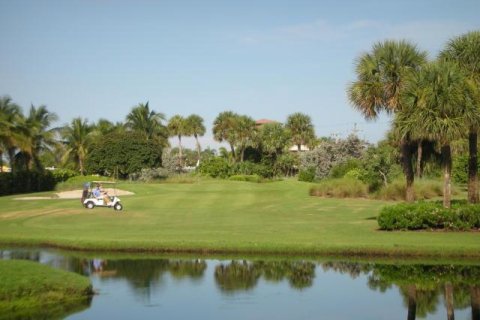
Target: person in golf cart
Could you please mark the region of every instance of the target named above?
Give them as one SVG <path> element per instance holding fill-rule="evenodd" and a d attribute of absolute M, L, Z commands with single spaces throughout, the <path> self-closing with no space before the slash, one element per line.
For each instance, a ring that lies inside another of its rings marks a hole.
<path fill-rule="evenodd" d="M 108 206 L 112 206 L 112 202 L 111 198 L 106 190 L 102 189 L 102 186 L 99 182 L 98 184 L 97 182 L 96 187 L 92 192 L 94 197 L 100 200 L 101 199 L 103 199 L 104 203 Z"/>

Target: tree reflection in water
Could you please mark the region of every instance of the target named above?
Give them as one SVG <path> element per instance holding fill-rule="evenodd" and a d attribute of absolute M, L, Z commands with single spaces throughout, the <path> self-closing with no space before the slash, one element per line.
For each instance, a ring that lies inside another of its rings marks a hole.
<path fill-rule="evenodd" d="M 362 276 L 366 278 L 368 287 L 372 290 L 383 292 L 397 287 L 403 300 L 408 320 L 425 317 L 430 314 L 435 314 L 439 308 L 444 308 L 448 319 L 454 319 L 454 310 L 471 309 L 472 320 L 480 320 L 480 265 L 432 265 L 399 263 L 395 264 L 383 263 L 365 263 L 342 261 L 334 261 L 317 264 L 325 271 L 347 274 L 354 279 Z M 107 279 L 124 279 L 133 290 L 136 296 L 149 301 L 152 293 L 162 287 L 167 273 L 172 279 L 189 279 L 197 282 L 203 278 L 207 269 L 207 264 L 204 260 L 194 259 L 116 259 L 108 260 L 92 259 L 64 254 L 57 254 L 36 250 L 0 250 L 0 259 L 24 259 L 36 261 L 81 274 L 95 277 L 100 281 Z M 226 263 L 218 263 L 214 269 L 214 278 L 216 286 L 225 294 L 252 290 L 257 286 L 259 279 L 274 283 L 288 281 L 292 289 L 299 290 L 311 287 L 315 276 L 316 265 L 309 261 L 300 260 L 270 261 L 260 260 L 256 261 L 234 260 Z"/>
<path fill-rule="evenodd" d="M 218 287 L 224 292 L 229 293 L 239 291 L 253 289 L 261 276 L 266 280 L 272 282 L 279 282 L 288 279 L 291 287 L 295 289 L 303 289 L 312 286 L 315 275 L 315 266 L 312 262 L 300 261 L 262 261 L 250 262 L 244 261 L 240 262 L 235 260 L 227 264 L 221 264 L 215 267 L 215 279 Z"/>

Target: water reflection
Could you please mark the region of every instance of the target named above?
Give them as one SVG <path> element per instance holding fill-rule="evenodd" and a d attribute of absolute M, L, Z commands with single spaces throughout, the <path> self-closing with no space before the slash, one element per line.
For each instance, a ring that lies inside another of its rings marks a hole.
<path fill-rule="evenodd" d="M 107 259 L 99 257 L 92 258 L 83 256 L 60 254 L 48 251 L 28 250 L 0 251 L 0 259 L 28 259 L 91 277 L 99 283 L 117 281 L 124 281 L 132 290 L 133 294 L 137 300 L 150 303 L 151 297 L 160 292 L 164 294 L 170 280 L 188 280 L 190 284 L 201 284 L 206 280 L 212 279 L 214 287 L 224 296 L 234 296 L 238 294 L 254 292 L 265 283 L 275 285 L 286 282 L 293 291 L 303 292 L 318 286 L 315 282 L 316 277 L 325 277 L 326 274 L 347 275 L 353 280 L 363 282 L 368 291 L 384 294 L 393 290 L 397 292 L 403 304 L 405 314 L 401 318 L 413 319 L 429 317 L 436 317 L 440 314 L 445 314 L 447 319 L 454 319 L 456 311 L 471 309 L 471 319 L 480 320 L 480 265 L 456 265 L 369 263 L 342 261 L 316 262 L 301 260 L 242 260 L 220 261 L 196 259 L 172 259 L 156 258 L 130 259 Z M 372 301 L 372 308 L 376 307 Z"/>

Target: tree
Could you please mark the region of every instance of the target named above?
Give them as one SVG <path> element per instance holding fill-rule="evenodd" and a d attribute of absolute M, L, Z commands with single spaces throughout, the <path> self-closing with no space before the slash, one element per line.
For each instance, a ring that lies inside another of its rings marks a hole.
<path fill-rule="evenodd" d="M 295 113 L 288 116 L 286 124 L 286 128 L 289 130 L 289 133 L 292 143 L 297 146 L 299 152 L 301 150 L 301 145 L 308 145 L 315 140 L 314 126 L 313 125 L 310 116 L 300 113 Z"/>
<path fill-rule="evenodd" d="M 226 111 L 219 114 L 214 121 L 212 132 L 213 130 L 214 139 L 219 142 L 225 141 L 229 143 L 233 159 L 235 160 L 236 158 L 235 150 L 234 146 L 237 140 L 236 133 L 236 128 L 237 124 L 238 114 L 231 111 Z"/>
<path fill-rule="evenodd" d="M 459 65 L 476 88 L 477 91 L 480 91 L 480 31 L 473 31 L 450 40 L 440 55 L 440 58 L 453 62 L 458 63 Z M 468 167 L 468 199 L 470 203 L 478 203 L 479 199 L 478 188 L 478 167 L 477 163 L 478 143 L 478 137 L 479 123 L 468 121 L 469 158 Z M 480 112 L 480 99 L 476 99 L 477 112 Z"/>
<path fill-rule="evenodd" d="M 92 130 L 93 128 L 92 134 L 100 138 L 103 136 L 113 132 L 119 132 L 123 130 L 124 130 L 124 124 L 120 122 L 115 123 L 115 124 L 108 120 L 104 118 L 100 119 L 94 124 Z"/>
<path fill-rule="evenodd" d="M 145 105 L 141 103 L 136 106 L 132 108 L 131 112 L 127 115 L 126 120 L 127 118 L 126 127 L 129 129 L 138 132 L 143 136 L 146 141 L 154 140 L 163 147 L 168 146 L 168 136 L 166 127 L 162 123 L 165 119 L 165 115 L 162 113 L 158 113 L 154 110 L 150 110 L 148 101 Z"/>
<path fill-rule="evenodd" d="M 61 134 L 64 141 L 67 147 L 64 156 L 64 160 L 71 159 L 79 166 L 77 168 L 80 172 L 80 174 L 85 174 L 85 162 L 91 142 L 91 138 L 93 130 L 93 126 L 89 125 L 87 119 L 76 118 L 72 120 L 71 124 L 66 126 L 61 130 Z"/>
<path fill-rule="evenodd" d="M 27 171 L 31 169 L 35 166 L 36 169 L 41 170 L 43 169 L 39 160 L 39 155 L 41 151 L 55 144 L 55 129 L 49 129 L 50 125 L 57 120 L 56 114 L 48 111 L 46 106 L 42 105 L 37 108 L 32 105 L 30 109 L 27 117 L 21 117 L 18 124 L 17 143 L 24 157 Z"/>
<path fill-rule="evenodd" d="M 4 150 L 7 152 L 9 159 L 11 170 L 14 171 L 14 160 L 16 147 L 15 136 L 15 131 L 18 119 L 21 112 L 19 106 L 12 102 L 11 98 L 7 96 L 0 98 L 0 172 L 2 171 L 3 163 L 3 154 Z"/>
<path fill-rule="evenodd" d="M 418 71 L 426 62 L 427 53 L 418 50 L 416 46 L 405 41 L 384 41 L 373 45 L 371 52 L 363 54 L 356 62 L 355 69 L 357 78 L 348 88 L 348 97 L 354 108 L 361 112 L 367 120 L 373 120 L 377 118 L 379 113 L 383 111 L 389 114 L 395 113 L 403 109 L 400 96 L 404 88 L 406 79 L 411 75 Z M 413 189 L 414 177 L 411 148 L 412 140 L 407 134 L 400 144 L 403 171 L 406 178 L 406 200 L 410 202 L 414 200 L 414 193 Z"/>
<path fill-rule="evenodd" d="M 452 160 L 450 143 L 463 135 L 466 119 L 474 120 L 479 118 L 470 98 L 469 87 L 460 69 L 455 64 L 444 62 L 435 62 L 427 65 L 409 80 L 402 94 L 403 109 L 397 113 L 394 124 L 403 136 L 413 135 L 437 141 L 441 148 L 444 179 L 444 206 L 448 208 L 451 206 L 451 178 Z"/>
<path fill-rule="evenodd" d="M 154 168 L 159 166 L 161 162 L 162 146 L 155 140 L 145 140 L 145 136 L 139 132 L 113 132 L 103 137 L 103 139 L 94 142 L 91 147 L 86 160 L 86 167 L 89 172 L 110 176 L 119 176 L 124 178 L 133 173 L 137 173 L 146 168 Z"/>
<path fill-rule="evenodd" d="M 204 135 L 206 131 L 206 129 L 203 123 L 203 118 L 195 114 L 192 114 L 186 118 L 187 128 L 187 134 L 189 135 L 193 135 L 196 141 L 197 152 L 198 154 L 198 161 L 200 161 L 201 155 L 201 147 L 198 139 L 199 135 L 200 137 Z"/>
<path fill-rule="evenodd" d="M 256 123 L 251 117 L 244 115 L 241 116 L 238 116 L 236 120 L 236 124 L 234 128 L 235 134 L 237 141 L 237 150 L 240 150 L 240 161 L 243 163 L 244 159 L 245 150 L 247 146 L 253 146 L 256 135 Z"/>
<path fill-rule="evenodd" d="M 183 166 L 183 157 L 182 150 L 181 137 L 188 134 L 187 127 L 186 119 L 179 115 L 176 115 L 171 118 L 170 119 L 167 126 L 169 134 L 169 136 L 174 136 L 178 137 L 179 147 L 179 165 L 181 169 Z"/>
<path fill-rule="evenodd" d="M 281 155 L 288 145 L 290 138 L 287 131 L 284 126 L 280 123 L 267 123 L 262 126 L 259 131 L 259 138 L 261 146 L 263 152 L 276 158 Z"/>

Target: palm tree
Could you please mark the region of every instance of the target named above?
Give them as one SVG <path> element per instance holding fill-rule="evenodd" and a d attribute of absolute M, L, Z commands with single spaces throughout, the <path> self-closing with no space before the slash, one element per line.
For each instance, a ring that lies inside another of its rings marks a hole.
<path fill-rule="evenodd" d="M 262 126 L 260 130 L 260 140 L 263 152 L 273 156 L 276 159 L 282 152 L 286 147 L 290 138 L 284 126 L 280 123 L 267 123 Z"/>
<path fill-rule="evenodd" d="M 416 46 L 405 41 L 386 41 L 374 44 L 371 52 L 364 54 L 357 60 L 355 68 L 357 79 L 348 88 L 348 93 L 349 99 L 355 109 L 361 112 L 367 120 L 372 120 L 377 119 L 379 113 L 383 111 L 389 114 L 395 113 L 403 109 L 400 96 L 404 88 L 406 79 L 411 75 L 419 70 L 427 61 L 427 56 L 426 52 L 419 51 Z M 408 134 L 400 143 L 403 170 L 406 178 L 406 200 L 410 202 L 414 200 L 413 184 L 414 180 L 414 173 L 412 163 L 412 142 Z"/>
<path fill-rule="evenodd" d="M 235 149 L 234 146 L 237 140 L 236 135 L 237 118 L 238 120 L 239 115 L 231 111 L 226 111 L 219 114 L 214 121 L 213 126 L 213 131 L 214 139 L 219 142 L 227 141 L 229 143 L 233 159 L 236 159 Z"/>
<path fill-rule="evenodd" d="M 441 52 L 440 57 L 445 60 L 458 63 L 467 76 L 474 84 L 476 88 L 480 91 L 480 31 L 472 31 L 449 41 L 445 49 Z M 480 124 L 470 121 L 468 123 L 469 136 L 468 134 L 469 148 L 468 179 L 468 199 L 470 203 L 479 203 L 478 182 L 478 175 L 477 160 L 478 147 L 477 143 L 478 137 L 478 132 Z M 480 113 L 480 100 L 477 100 L 477 109 Z"/>
<path fill-rule="evenodd" d="M 92 134 L 96 135 L 100 137 L 101 137 L 113 132 L 118 132 L 124 130 L 125 125 L 121 122 L 113 123 L 111 121 L 102 118 L 97 121 L 93 126 L 93 130 Z"/>
<path fill-rule="evenodd" d="M 66 126 L 61 130 L 61 134 L 67 147 L 66 151 L 64 155 L 64 159 L 72 159 L 78 164 L 78 168 L 81 174 L 85 173 L 84 163 L 88 153 L 88 149 L 91 142 L 91 135 L 93 131 L 93 126 L 89 125 L 87 119 L 76 118 L 72 120 L 71 124 Z"/>
<path fill-rule="evenodd" d="M 20 107 L 12 102 L 11 98 L 7 96 L 0 98 L 0 160 L 2 160 L 0 164 L 0 173 L 3 168 L 3 154 L 4 150 L 7 151 L 10 163 L 10 167 L 13 172 L 14 170 L 14 160 L 16 147 L 15 136 L 15 128 L 17 124 L 20 113 L 21 115 Z"/>
<path fill-rule="evenodd" d="M 308 115 L 300 113 L 295 113 L 288 116 L 287 120 L 286 127 L 289 131 L 291 138 L 292 143 L 297 146 L 299 152 L 301 150 L 301 145 L 308 145 L 313 142 L 314 142 L 315 138 L 314 127 L 311 119 Z"/>
<path fill-rule="evenodd" d="M 198 161 L 200 161 L 201 155 L 201 149 L 198 137 L 204 135 L 206 131 L 206 129 L 203 123 L 203 118 L 198 115 L 194 114 L 192 114 L 186 118 L 186 121 L 187 131 L 189 135 L 193 135 L 196 141 L 196 144 L 198 156 Z"/>
<path fill-rule="evenodd" d="M 237 117 L 236 124 L 235 128 L 234 128 L 237 141 L 237 146 L 238 144 L 237 150 L 240 150 L 240 161 L 243 162 L 244 160 L 244 155 L 246 147 L 250 145 L 250 146 L 254 144 L 254 142 L 256 135 L 256 123 L 251 117 L 244 115 Z"/>
<path fill-rule="evenodd" d="M 402 94 L 403 109 L 397 113 L 394 124 L 404 137 L 413 135 L 437 141 L 441 148 L 444 177 L 444 206 L 449 208 L 451 204 L 451 173 L 452 163 L 450 143 L 463 135 L 465 119 L 475 120 L 480 118 L 472 104 L 470 91 L 465 78 L 458 67 L 452 63 L 442 62 L 436 62 L 426 66 L 409 80 Z"/>
<path fill-rule="evenodd" d="M 19 121 L 17 137 L 18 146 L 24 156 L 27 170 L 32 169 L 34 165 L 36 169 L 42 170 L 41 164 L 39 158 L 39 153 L 43 150 L 55 144 L 56 143 L 55 136 L 56 129 L 48 129 L 52 123 L 57 120 L 57 115 L 48 111 L 46 106 L 42 105 L 37 108 L 32 104 L 27 117 L 22 117 Z"/>
<path fill-rule="evenodd" d="M 145 140 L 153 140 L 157 142 L 162 146 L 168 146 L 168 136 L 166 128 L 162 123 L 165 119 L 165 115 L 162 113 L 158 113 L 153 110 L 150 110 L 148 101 L 146 104 L 141 103 L 136 106 L 132 108 L 131 112 L 127 115 L 126 119 L 127 121 L 125 125 L 128 129 L 133 130 L 139 132 L 144 136 Z"/>
<path fill-rule="evenodd" d="M 182 163 L 183 157 L 181 138 L 187 134 L 187 124 L 185 118 L 179 115 L 176 115 L 171 118 L 170 119 L 167 126 L 169 134 L 169 136 L 174 136 L 178 137 L 179 145 L 179 165 L 181 169 L 183 167 Z"/>

